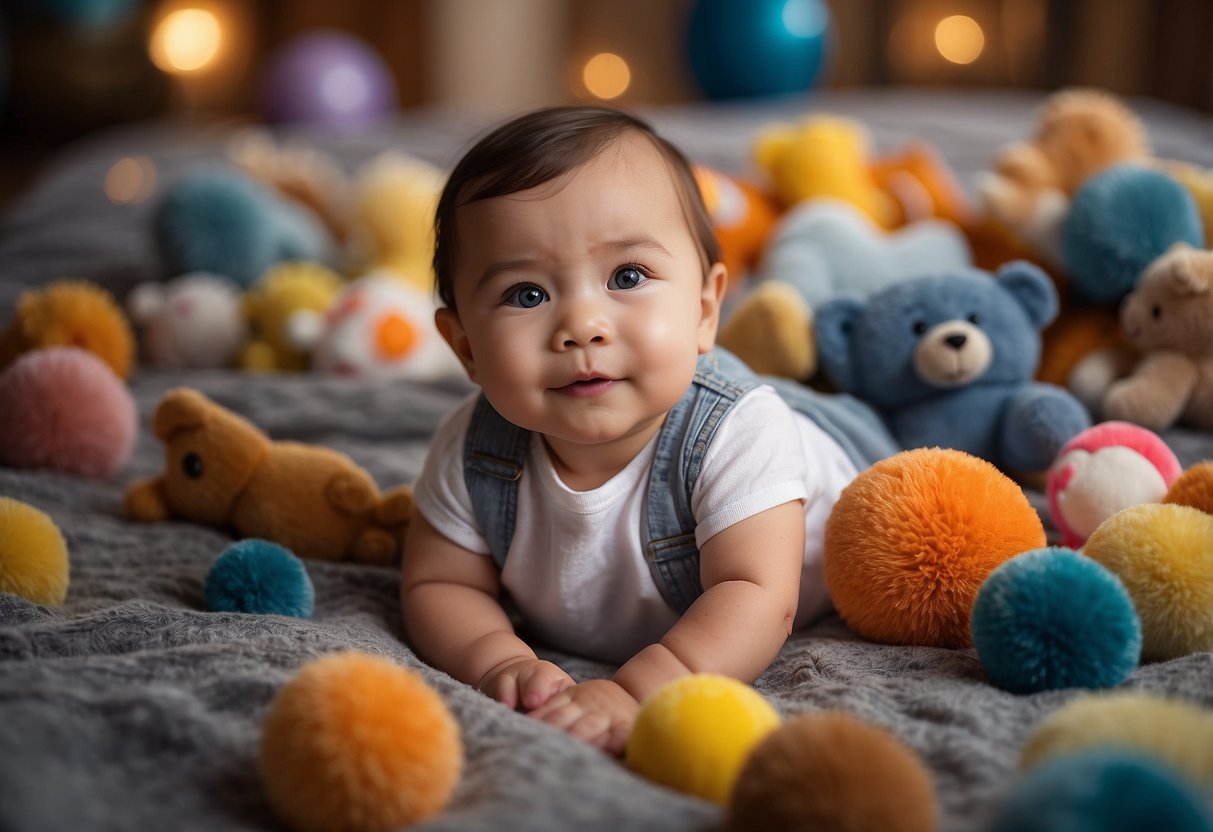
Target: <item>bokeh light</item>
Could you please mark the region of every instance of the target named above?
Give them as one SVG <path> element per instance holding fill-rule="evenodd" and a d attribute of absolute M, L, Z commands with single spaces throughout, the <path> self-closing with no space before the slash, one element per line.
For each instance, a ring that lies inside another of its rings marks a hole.
<path fill-rule="evenodd" d="M 149 51 L 154 64 L 163 71 L 173 73 L 192 73 L 205 69 L 214 62 L 223 46 L 224 34 L 219 20 L 214 13 L 207 9 L 190 7 L 178 9 L 165 16 L 156 27 L 152 34 Z"/>
<path fill-rule="evenodd" d="M 631 81 L 631 73 L 627 62 L 616 53 L 602 52 L 591 58 L 585 65 L 583 72 L 583 81 L 590 94 L 602 100 L 608 100 L 620 97 L 628 88 Z"/>
<path fill-rule="evenodd" d="M 940 20 L 935 29 L 935 45 L 940 55 L 950 62 L 962 65 L 971 63 L 979 57 L 984 48 L 985 38 L 981 27 L 973 18 L 963 15 L 953 15 Z"/>
<path fill-rule="evenodd" d="M 112 165 L 105 176 L 104 189 L 108 198 L 115 204 L 129 204 L 141 202 L 151 195 L 155 188 L 158 177 L 157 168 L 149 158 L 144 156 L 123 157 Z"/>

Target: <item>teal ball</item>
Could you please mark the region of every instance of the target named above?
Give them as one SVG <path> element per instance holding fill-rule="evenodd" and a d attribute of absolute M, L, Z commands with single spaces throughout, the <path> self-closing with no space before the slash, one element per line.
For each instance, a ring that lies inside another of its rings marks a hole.
<path fill-rule="evenodd" d="M 311 617 L 314 607 L 314 589 L 303 562 L 285 547 L 269 541 L 252 538 L 233 543 L 216 560 L 206 576 L 204 589 L 208 610 L 215 612 L 236 612 L 256 614 L 273 614 L 303 618 Z"/>
<path fill-rule="evenodd" d="M 975 601 L 971 621 L 973 644 L 990 680 L 999 687 L 1018 694 L 1073 687 L 1100 688 L 1119 685 L 1134 671 L 1140 660 L 1142 641 L 1141 624 L 1130 596 L 1119 578 L 1101 564 L 1072 550 L 1055 546 L 1022 553 L 994 569 L 983 583 Z"/>
<path fill-rule="evenodd" d="M 1020 782 L 1006 801 L 999 807 L 985 832 L 1130 832 L 1134 830 L 1166 830 L 1170 832 L 1211 832 L 1213 824 L 1198 795 L 1172 771 L 1151 759 L 1126 752 L 1102 750 L 1058 757 L 1035 769 Z"/>

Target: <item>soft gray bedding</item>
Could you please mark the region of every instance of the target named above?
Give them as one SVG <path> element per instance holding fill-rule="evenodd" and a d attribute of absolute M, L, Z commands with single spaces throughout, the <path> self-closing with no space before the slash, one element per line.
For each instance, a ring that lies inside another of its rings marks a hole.
<path fill-rule="evenodd" d="M 0 830 L 278 829 L 255 769 L 262 720 L 275 693 L 303 663 L 330 651 L 356 647 L 419 669 L 442 694 L 462 727 L 466 769 L 452 804 L 425 829 L 711 829 L 721 821 L 718 808 L 649 784 L 593 749 L 513 713 L 420 662 L 403 641 L 394 570 L 309 561 L 317 608 L 310 620 L 206 612 L 202 579 L 230 538 L 217 530 L 181 523 L 138 525 L 122 518 L 121 496 L 128 483 L 161 470 L 163 448 L 150 432 L 150 411 L 167 388 L 187 383 L 254 421 L 273 437 L 327 445 L 347 453 L 384 487 L 413 481 L 435 425 L 469 389 L 463 382 L 385 385 L 308 376 L 253 376 L 231 371 L 164 372 L 140 369 L 130 381 L 142 419 L 134 458 L 114 481 L 96 481 L 50 472 L 0 468 L 0 493 L 44 509 L 64 531 L 71 552 L 71 586 L 63 608 L 43 607 L 0 593 Z M 1077 694 L 1071 690 L 1016 697 L 989 685 L 973 652 L 864 643 L 832 620 L 791 640 L 756 686 L 785 714 L 835 707 L 890 729 L 922 755 L 935 775 L 945 830 L 975 830 L 1014 781 L 1018 750 L 1036 720 Z M 218 156 L 227 133 L 221 128 L 146 123 L 99 136 L 66 152 L 0 226 L 0 326 L 7 324 L 19 291 L 65 276 L 95 279 L 121 295 L 140 280 L 158 277 L 145 206 L 114 207 L 101 192 L 104 173 L 119 156 L 143 153 L 155 159 L 166 179 L 199 160 Z M 1038 97 L 1004 93 L 905 92 L 827 94 L 775 104 L 671 108 L 648 113 L 659 128 L 698 159 L 733 170 L 744 166 L 752 133 L 765 122 L 820 110 L 859 117 L 870 127 L 878 148 L 895 148 L 915 135 L 931 140 L 969 184 L 999 144 L 1027 135 Z M 422 113 L 365 134 L 309 136 L 352 166 L 393 144 L 445 167 L 486 122 L 455 114 Z M 1158 155 L 1213 165 L 1213 121 L 1151 101 L 1130 101 L 1147 125 Z M 1125 686 L 1183 697 L 1213 707 L 1213 653 L 1140 667 Z M 1213 454 L 1213 440 L 1197 433 L 1173 431 L 1166 436 L 1186 465 Z M 561 655 L 551 656 L 579 678 L 607 675 L 612 668 Z"/>

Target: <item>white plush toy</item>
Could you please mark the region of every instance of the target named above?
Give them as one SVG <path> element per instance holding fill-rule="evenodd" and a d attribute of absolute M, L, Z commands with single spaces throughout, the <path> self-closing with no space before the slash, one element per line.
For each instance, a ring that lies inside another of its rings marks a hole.
<path fill-rule="evenodd" d="M 145 360 L 152 366 L 171 368 L 217 368 L 230 366 L 249 337 L 248 325 L 242 310 L 242 295 L 238 286 L 226 278 L 203 272 L 194 272 L 165 283 L 149 282 L 138 285 L 127 299 L 128 312 L 141 330 L 140 340 Z"/>
<path fill-rule="evenodd" d="M 288 324 L 291 341 L 298 346 L 311 350 L 311 365 L 314 370 L 338 375 L 429 380 L 462 372 L 458 362 L 438 333 L 433 321 L 436 304 L 430 293 L 420 291 L 387 270 L 379 270 L 349 283 L 322 317 L 313 313 L 295 313 Z"/>

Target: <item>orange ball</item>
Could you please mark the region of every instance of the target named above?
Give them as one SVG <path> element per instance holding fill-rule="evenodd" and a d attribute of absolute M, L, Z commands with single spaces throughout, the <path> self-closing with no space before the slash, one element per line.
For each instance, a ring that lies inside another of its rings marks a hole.
<path fill-rule="evenodd" d="M 1209 514 L 1213 514 L 1213 461 L 1204 461 L 1194 465 L 1183 473 L 1174 481 L 1163 500 L 1164 503 L 1181 505 L 1195 508 Z"/>
<path fill-rule="evenodd" d="M 937 829 L 939 810 L 931 774 L 918 755 L 890 733 L 837 711 L 795 717 L 764 739 L 751 752 L 736 781 L 726 813 L 725 832 L 764 832 L 768 830 L 851 832 L 933 832 Z"/>
<path fill-rule="evenodd" d="M 341 652 L 308 663 L 277 695 L 265 720 L 259 767 L 268 799 L 281 819 L 297 832 L 387 832 L 422 820 L 442 811 L 459 779 L 462 765 L 462 748 L 458 727 L 438 693 L 428 686 L 418 673 L 378 657 L 356 652 Z"/>
<path fill-rule="evenodd" d="M 992 569 L 1019 553 L 1046 545 L 1043 524 L 1019 486 L 988 462 L 959 451 L 933 448 L 902 452 L 865 470 L 843 491 L 826 525 L 824 548 L 825 581 L 838 612 L 858 635 L 876 642 L 962 648 L 971 646 L 970 619 L 975 596 Z"/>

